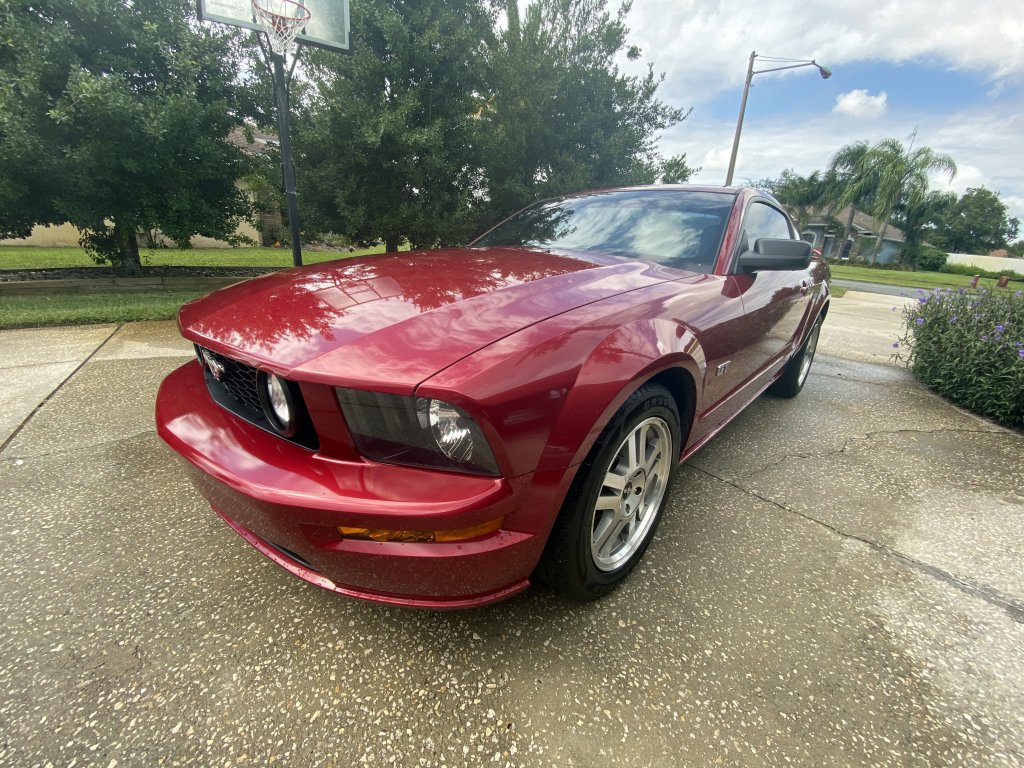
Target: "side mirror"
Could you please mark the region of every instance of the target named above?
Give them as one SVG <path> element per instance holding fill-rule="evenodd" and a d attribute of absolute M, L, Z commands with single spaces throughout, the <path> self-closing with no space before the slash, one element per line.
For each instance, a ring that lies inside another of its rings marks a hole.
<path fill-rule="evenodd" d="M 755 242 L 753 250 L 745 252 L 739 256 L 740 267 L 746 271 L 771 270 L 800 270 L 808 268 L 811 260 L 812 252 L 811 244 L 803 240 L 760 238 Z"/>

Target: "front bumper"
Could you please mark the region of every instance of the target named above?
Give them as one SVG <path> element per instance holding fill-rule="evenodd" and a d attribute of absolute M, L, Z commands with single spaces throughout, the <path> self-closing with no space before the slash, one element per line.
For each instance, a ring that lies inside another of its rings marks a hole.
<path fill-rule="evenodd" d="M 290 443 L 250 425 L 212 402 L 198 364 L 192 361 L 170 374 L 160 386 L 156 408 L 157 433 L 187 461 L 194 485 L 238 534 L 277 564 L 307 582 L 349 596 L 392 604 L 434 608 L 479 606 L 499 601 L 524 590 L 543 547 L 543 537 L 530 529 L 517 530 L 517 514 L 531 494 L 530 476 L 511 479 L 473 476 L 334 458 Z M 398 530 L 437 530 L 466 528 L 505 516 L 503 529 L 471 541 L 444 543 L 379 542 L 342 538 L 337 525 Z"/>

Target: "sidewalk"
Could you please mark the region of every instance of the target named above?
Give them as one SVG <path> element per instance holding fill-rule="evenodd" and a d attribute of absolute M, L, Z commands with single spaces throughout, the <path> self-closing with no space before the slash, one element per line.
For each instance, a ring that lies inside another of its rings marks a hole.
<path fill-rule="evenodd" d="M 903 307 L 914 300 L 912 298 L 853 291 L 849 291 L 841 298 L 832 300 L 827 318 L 822 327 L 817 353 L 862 362 L 892 364 L 893 345 L 901 331 Z"/>
<path fill-rule="evenodd" d="M 111 324 L 0 331 L 0 390 L 5 394 L 0 400 L 0 446 L 5 446 L 20 427 L 88 362 L 187 356 L 192 355 L 192 346 L 179 336 L 174 320 L 125 324 Z M 98 392 L 103 407 L 109 406 L 102 394 Z"/>

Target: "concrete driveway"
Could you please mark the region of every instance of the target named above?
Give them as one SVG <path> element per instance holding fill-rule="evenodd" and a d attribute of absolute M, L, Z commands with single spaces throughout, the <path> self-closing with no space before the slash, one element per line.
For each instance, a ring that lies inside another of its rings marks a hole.
<path fill-rule="evenodd" d="M 852 293 L 834 302 L 810 381 L 795 401 L 762 398 L 683 468 L 658 536 L 639 570 L 618 591 L 594 605 L 570 605 L 537 588 L 492 609 L 443 614 L 391 609 L 338 598 L 288 576 L 237 538 L 184 482 L 182 468 L 153 432 L 152 401 L 159 380 L 191 352 L 168 323 L 0 332 L 1 541 L 0 764 L 14 766 L 284 765 L 289 766 L 765 766 L 1021 766 L 1024 759 L 1024 438 L 960 411 L 927 392 L 887 359 L 899 322 L 890 298 Z"/>

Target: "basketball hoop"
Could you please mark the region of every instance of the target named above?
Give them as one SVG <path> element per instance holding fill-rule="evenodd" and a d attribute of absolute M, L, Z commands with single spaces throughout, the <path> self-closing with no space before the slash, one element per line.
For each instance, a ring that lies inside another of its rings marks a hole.
<path fill-rule="evenodd" d="M 294 0 L 252 0 L 253 13 L 267 34 L 271 49 L 275 53 L 284 57 L 291 52 L 297 33 L 310 21 L 311 13 L 304 5 Z"/>

